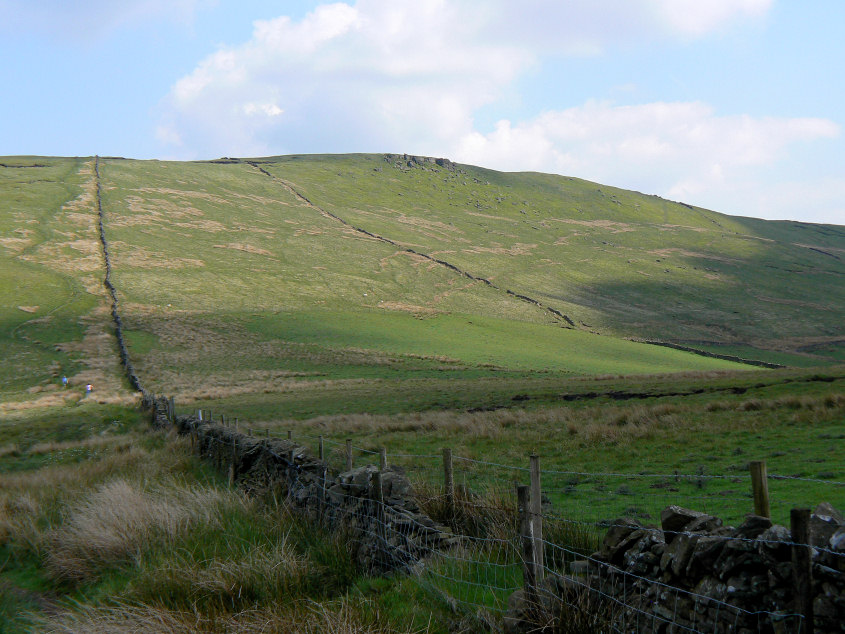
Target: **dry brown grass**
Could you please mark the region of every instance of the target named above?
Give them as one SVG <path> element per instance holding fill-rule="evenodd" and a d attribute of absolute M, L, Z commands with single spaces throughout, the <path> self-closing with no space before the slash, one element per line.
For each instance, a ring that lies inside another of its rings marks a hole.
<path fill-rule="evenodd" d="M 230 243 L 226 244 L 217 244 L 213 245 L 213 248 L 236 250 L 256 255 L 272 256 L 272 253 L 268 250 L 243 243 Z M 276 258 L 269 257 L 272 260 L 276 260 Z"/>
<path fill-rule="evenodd" d="M 85 333 L 81 341 L 62 344 L 58 347 L 63 351 L 81 355 L 85 369 L 78 373 L 68 377 L 70 386 L 83 386 L 90 383 L 94 386 L 94 391 L 90 396 L 86 397 L 101 403 L 109 403 L 130 404 L 136 401 L 138 396 L 125 387 L 122 370 L 116 350 L 117 345 L 113 334 L 110 310 L 103 303 L 90 314 L 83 317 L 81 321 L 85 327 Z"/>
<path fill-rule="evenodd" d="M 15 412 L 21 412 L 36 409 L 62 407 L 68 400 L 74 400 L 79 398 L 79 394 L 68 392 L 55 392 L 34 399 L 18 401 L 12 401 L 0 403 L 0 415 L 7 416 Z"/>
<path fill-rule="evenodd" d="M 673 404 L 607 406 L 578 409 L 568 408 L 552 408 L 536 410 L 508 409 L 474 412 L 449 410 L 406 413 L 391 415 L 353 414 L 315 417 L 304 422 L 309 429 L 331 434 L 413 432 L 436 433 L 440 436 L 471 436 L 475 438 L 504 439 L 514 430 L 525 429 L 535 430 L 547 429 L 551 431 L 565 430 L 571 439 L 587 444 L 612 444 L 635 438 L 647 437 L 659 428 L 669 428 L 680 424 L 681 407 Z M 279 421 L 275 426 L 298 428 L 304 421 Z"/>
<path fill-rule="evenodd" d="M 222 503 L 236 504 L 239 500 L 234 494 L 207 487 L 171 487 L 148 490 L 121 478 L 100 486 L 95 492 L 72 506 L 61 526 L 50 532 L 48 539 L 46 566 L 51 575 L 61 580 L 78 581 L 92 578 L 101 570 L 132 559 L 144 547 L 155 541 L 169 541 L 198 523 L 213 525 L 219 520 L 219 510 Z"/>
<path fill-rule="evenodd" d="M 225 633 L 232 634 L 263 632 L 284 634 L 421 634 L 430 631 L 428 627 L 420 630 L 398 629 L 379 614 L 373 603 L 361 598 L 345 599 L 323 603 L 304 601 L 289 605 L 281 604 L 267 608 L 247 610 L 211 619 L 190 611 L 178 611 L 150 605 L 138 606 L 120 604 L 108 607 L 83 607 L 74 611 L 66 611 L 37 621 L 41 631 L 58 634 L 135 634 L 139 632 L 155 634 Z"/>
<path fill-rule="evenodd" d="M 193 258 L 172 257 L 160 252 L 156 252 L 137 246 L 114 240 L 110 244 L 115 254 L 116 266 L 145 269 L 163 268 L 174 269 L 179 269 L 187 267 L 204 267 L 206 262 Z"/>
<path fill-rule="evenodd" d="M 120 436 L 93 436 L 83 440 L 73 441 L 53 441 L 35 444 L 27 449 L 27 453 L 31 455 L 41 455 L 61 451 L 65 451 L 73 449 L 88 449 L 109 447 L 117 451 L 126 451 L 132 446 L 133 440 L 124 435 Z M 0 457 L 2 457 L 2 450 L 0 450 Z"/>
<path fill-rule="evenodd" d="M 14 457 L 20 455 L 21 451 L 19 446 L 15 443 L 16 444 L 8 444 L 0 447 L 0 458 L 8 457 L 10 456 Z"/>
<path fill-rule="evenodd" d="M 740 401 L 721 400 L 708 402 L 704 409 L 708 411 L 724 411 L 728 410 L 743 411 L 765 411 L 786 409 L 791 410 L 822 411 L 836 409 L 845 409 L 845 394 L 830 393 L 819 395 L 791 395 L 767 399 L 757 398 Z"/>
<path fill-rule="evenodd" d="M 14 542 L 27 545 L 33 552 L 45 556 L 58 513 L 81 498 L 86 492 L 124 474 L 131 474 L 135 479 L 148 480 L 166 477 L 170 474 L 183 472 L 187 469 L 190 458 L 183 439 L 174 440 L 171 452 L 151 452 L 139 447 L 140 437 L 133 434 L 115 437 L 115 444 L 101 456 L 77 463 L 46 466 L 39 469 L 0 474 L 0 544 Z"/>

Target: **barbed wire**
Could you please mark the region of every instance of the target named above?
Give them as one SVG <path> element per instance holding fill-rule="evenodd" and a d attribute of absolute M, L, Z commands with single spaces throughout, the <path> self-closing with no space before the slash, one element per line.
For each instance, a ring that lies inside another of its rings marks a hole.
<path fill-rule="evenodd" d="M 323 436 L 301 434 L 288 438 L 272 435 L 269 440 L 289 443 L 289 449 L 279 452 L 263 437 L 252 438 L 288 470 L 287 495 L 293 505 L 317 498 L 328 516 L 347 519 L 378 566 L 417 567 L 424 586 L 462 606 L 501 615 L 507 610 L 507 597 L 523 586 L 520 572 L 523 564 L 518 537 L 505 538 L 490 534 L 470 535 L 459 529 L 450 534 L 459 542 L 446 551 L 433 549 L 423 536 L 439 529 L 420 522 L 414 514 L 369 497 L 369 490 L 360 496 L 345 491 L 327 463 L 317 488 L 300 481 L 299 457 L 309 450 L 301 443 L 304 437 L 339 447 L 346 445 Z M 632 624 L 663 628 L 670 623 L 675 631 L 698 632 L 711 631 L 712 622 L 729 623 L 736 629 L 741 622 L 795 619 L 800 628 L 804 616 L 780 611 L 754 610 L 619 568 L 550 538 L 539 540 L 548 551 L 543 571 L 549 576 L 562 576 L 555 566 L 574 560 L 585 561 L 600 576 L 622 579 L 621 596 L 584 582 L 576 574 L 565 577 L 573 584 L 615 608 L 617 614 L 606 629 L 627 634 Z M 398 465 L 418 478 L 421 484 L 435 488 L 422 496 L 429 504 L 449 502 L 471 513 L 493 513 L 500 521 L 515 522 L 517 515 L 515 500 L 502 499 L 502 504 L 491 503 L 482 496 L 457 499 L 431 474 L 442 473 L 438 461 L 444 457 L 436 454 L 388 453 L 389 464 Z M 701 474 L 630 474 L 576 471 L 540 470 L 552 482 L 557 477 L 588 477 L 595 480 L 565 487 L 543 487 L 544 494 L 566 496 L 574 493 L 589 498 L 599 493 L 588 485 L 601 486 L 602 480 L 614 478 L 657 478 L 673 480 L 687 487 L 699 480 L 748 480 L 749 476 Z M 636 530 L 665 539 L 661 528 L 617 523 L 613 520 L 577 519 L 544 509 L 541 515 L 550 528 L 556 523 L 594 532 L 616 528 Z M 481 472 L 458 470 L 474 482 L 505 482 L 511 487 L 516 476 L 530 469 L 454 455 L 452 460 L 486 468 Z M 816 552 L 843 558 L 845 553 L 826 547 L 782 539 L 705 534 L 711 540 L 774 547 L 810 547 Z M 239 443 L 227 426 L 215 423 L 218 429 L 229 429 L 228 439 L 209 432 L 202 435 L 202 446 L 221 447 L 214 458 L 222 468 L 230 461 L 233 469 Z M 644 598 L 623 584 L 639 584 L 658 587 L 665 597 L 666 611 L 661 615 L 642 602 Z M 717 503 L 735 501 L 748 502 L 752 494 L 715 492 L 703 494 L 681 493 L 685 499 Z M 673 497 L 678 491 L 601 491 L 601 495 L 620 499 L 632 495 L 653 502 Z M 706 618 L 693 609 L 690 620 L 677 614 L 681 600 L 716 607 L 716 616 L 709 615 L 706 627 L 698 622 Z M 835 481 L 769 474 L 769 480 L 794 480 L 827 484 L 843 484 Z M 564 595 L 550 594 L 550 599 L 581 609 Z M 351 444 L 350 449 L 370 456 L 381 453 Z M 702 537 L 702 533 L 672 531 L 675 536 Z M 510 473 L 506 476 L 495 473 L 498 469 Z"/>

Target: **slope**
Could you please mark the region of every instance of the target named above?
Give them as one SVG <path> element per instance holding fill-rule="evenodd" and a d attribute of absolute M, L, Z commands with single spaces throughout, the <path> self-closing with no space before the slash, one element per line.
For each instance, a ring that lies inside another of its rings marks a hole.
<path fill-rule="evenodd" d="M 735 218 L 691 206 L 571 178 L 531 173 L 509 174 L 413 157 L 365 156 L 280 157 L 260 163 L 263 169 L 294 184 L 307 199 L 350 223 L 449 262 L 504 287 L 513 288 L 576 319 L 581 326 L 623 336 L 635 336 L 750 351 L 758 349 L 800 353 L 811 346 L 836 358 L 835 345 L 842 345 L 845 313 L 845 263 L 845 231 L 843 227 Z M 783 361 L 801 361 L 794 357 L 782 356 Z"/>

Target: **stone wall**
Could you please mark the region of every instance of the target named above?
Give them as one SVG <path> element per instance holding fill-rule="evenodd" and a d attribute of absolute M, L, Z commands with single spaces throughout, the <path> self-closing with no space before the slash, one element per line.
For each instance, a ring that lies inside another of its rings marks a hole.
<path fill-rule="evenodd" d="M 571 575 L 549 575 L 537 588 L 539 612 L 549 615 L 567 605 L 586 604 L 597 610 L 606 610 L 614 632 L 735 632 L 743 634 L 810 631 L 798 612 L 794 577 L 792 535 L 788 528 L 774 524 L 767 518 L 751 515 L 738 527 L 724 526 L 719 518 L 671 505 L 661 513 L 661 528 L 647 527 L 627 518 L 616 519 L 604 538 L 601 550 L 582 560 L 571 563 Z M 812 598 L 815 632 L 845 632 L 845 523 L 841 514 L 827 504 L 821 504 L 810 517 L 810 545 L 812 549 Z M 536 631 L 524 590 L 512 596 L 506 621 L 510 632 Z"/>
<path fill-rule="evenodd" d="M 180 434 L 190 436 L 195 451 L 248 491 L 271 491 L 284 497 L 292 508 L 308 518 L 347 535 L 352 557 L 362 569 L 377 573 L 401 570 L 410 572 L 420 568 L 423 560 L 434 552 L 447 550 L 459 544 L 460 540 L 447 528 L 437 524 L 421 511 L 414 498 L 410 483 L 400 468 L 391 466 L 382 471 L 371 465 L 337 473 L 325 462 L 312 455 L 309 449 L 291 440 L 257 437 L 241 433 L 237 429 L 217 423 L 202 421 L 192 416 L 177 416 L 174 425 Z M 155 399 L 153 419 L 166 418 L 166 399 Z"/>

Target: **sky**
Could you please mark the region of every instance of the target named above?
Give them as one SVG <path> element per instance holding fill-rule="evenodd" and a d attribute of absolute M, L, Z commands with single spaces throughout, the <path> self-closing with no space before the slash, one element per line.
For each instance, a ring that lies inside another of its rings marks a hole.
<path fill-rule="evenodd" d="M 829 0 L 363 0 L 332 3 L 302 0 L 0 0 L 0 155 L 117 156 L 182 160 L 308 153 L 383 152 L 436 156 L 505 171 L 540 171 L 578 177 L 737 215 L 845 225 L 845 37 L 845 1 Z"/>

